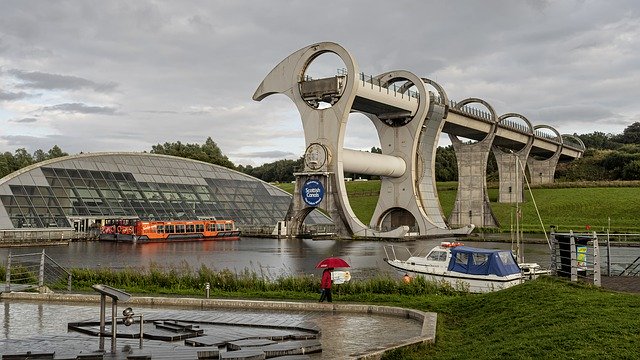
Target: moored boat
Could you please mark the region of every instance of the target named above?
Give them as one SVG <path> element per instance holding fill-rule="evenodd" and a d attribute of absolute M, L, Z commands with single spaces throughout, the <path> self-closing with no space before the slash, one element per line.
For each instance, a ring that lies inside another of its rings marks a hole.
<path fill-rule="evenodd" d="M 501 290 L 521 283 L 526 279 L 533 278 L 538 265 L 529 263 L 525 268 L 519 266 L 511 250 L 503 250 L 476 248 L 453 242 L 444 242 L 434 248 L 425 256 L 415 256 L 409 253 L 409 258 L 405 260 L 398 259 L 392 245 L 384 246 L 387 257 L 383 260 L 394 268 L 413 276 L 421 276 L 430 281 L 448 284 L 457 290 L 479 293 Z"/>
<path fill-rule="evenodd" d="M 114 227 L 104 227 L 100 237 L 101 240 L 105 240 L 142 243 L 155 242 L 193 241 L 214 240 L 240 240 L 240 230 L 236 228 L 233 220 L 173 220 L 171 221 L 136 221 L 134 225 L 121 225 Z"/>

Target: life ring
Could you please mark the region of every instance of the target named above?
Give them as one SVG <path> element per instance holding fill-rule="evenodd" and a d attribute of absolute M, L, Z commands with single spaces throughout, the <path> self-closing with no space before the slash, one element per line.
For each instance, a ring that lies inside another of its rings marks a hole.
<path fill-rule="evenodd" d="M 440 244 L 442 245 L 441 246 L 446 248 L 450 248 L 455 247 L 462 246 L 465 244 L 458 242 L 444 242 Z"/>

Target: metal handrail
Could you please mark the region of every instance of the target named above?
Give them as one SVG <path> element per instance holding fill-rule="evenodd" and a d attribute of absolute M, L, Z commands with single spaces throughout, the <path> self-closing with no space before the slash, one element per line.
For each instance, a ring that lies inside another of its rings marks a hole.
<path fill-rule="evenodd" d="M 627 275 L 637 275 L 640 271 L 640 256 L 638 256 L 635 260 L 624 269 L 621 274 L 622 276 Z"/>
<path fill-rule="evenodd" d="M 37 273 L 37 286 L 44 286 L 45 279 L 51 279 L 53 274 L 53 279 L 59 279 L 61 274 L 65 274 L 67 279 L 67 287 L 68 291 L 71 291 L 72 281 L 72 274 L 59 264 L 42 250 L 42 253 L 33 253 L 13 254 L 9 252 L 6 266 L 5 285 L 5 291 L 10 291 L 12 276 L 15 280 L 16 275 L 19 279 L 26 276 L 35 276 Z M 21 258 L 34 257 L 35 255 L 41 258 L 36 262 L 30 262 L 26 261 L 23 263 L 13 264 L 12 260 Z M 16 265 L 19 265 L 20 272 L 15 272 Z M 46 263 L 47 258 L 50 262 L 48 267 Z M 34 283 L 30 286 L 36 286 Z"/>

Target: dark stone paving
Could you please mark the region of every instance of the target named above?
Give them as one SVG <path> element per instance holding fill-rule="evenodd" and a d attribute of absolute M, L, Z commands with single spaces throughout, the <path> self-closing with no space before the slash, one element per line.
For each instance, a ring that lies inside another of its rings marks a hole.
<path fill-rule="evenodd" d="M 622 292 L 636 293 L 640 293 L 640 276 L 624 276 L 626 277 L 618 276 L 601 276 L 601 286 L 605 289 Z"/>
<path fill-rule="evenodd" d="M 144 313 L 144 332 L 157 336 L 174 336 L 186 329 L 198 331 L 202 330 L 202 335 L 175 341 L 152 340 L 145 336 L 141 350 L 138 338 L 139 322 L 127 327 L 119 325 L 116 351 L 112 355 L 110 336 L 103 338 L 104 352 L 100 352 L 98 333 L 98 305 L 61 305 L 37 303 L 15 303 L 3 301 L 4 307 L 4 336 L 0 341 L 0 354 L 24 358 L 29 350 L 33 353 L 56 353 L 49 359 L 64 359 L 91 358 L 107 360 L 136 359 L 190 359 L 221 358 L 230 359 L 243 353 L 231 354 L 229 342 L 237 342 L 241 351 L 258 350 L 267 359 L 294 360 L 323 359 L 346 359 L 351 354 L 412 337 L 420 334 L 421 324 L 407 319 L 393 317 L 350 314 L 323 313 L 315 311 L 259 311 L 210 309 L 204 310 L 183 310 L 136 308 L 136 313 Z M 74 322 L 84 333 L 72 331 L 65 335 L 67 321 L 86 316 L 88 320 Z M 106 332 L 110 331 L 110 317 L 107 317 Z M 65 326 L 63 332 L 56 327 L 58 323 Z M 387 330 L 389 326 L 397 330 L 390 334 Z M 265 339 L 277 344 L 267 345 Z M 54 326 L 52 330 L 43 330 L 49 326 Z"/>

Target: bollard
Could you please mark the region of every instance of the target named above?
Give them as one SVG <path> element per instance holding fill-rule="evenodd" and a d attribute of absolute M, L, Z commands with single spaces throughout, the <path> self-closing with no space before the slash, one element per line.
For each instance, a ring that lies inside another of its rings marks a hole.
<path fill-rule="evenodd" d="M 206 295 L 207 300 L 210 296 L 210 284 L 208 281 L 205 285 Z"/>

